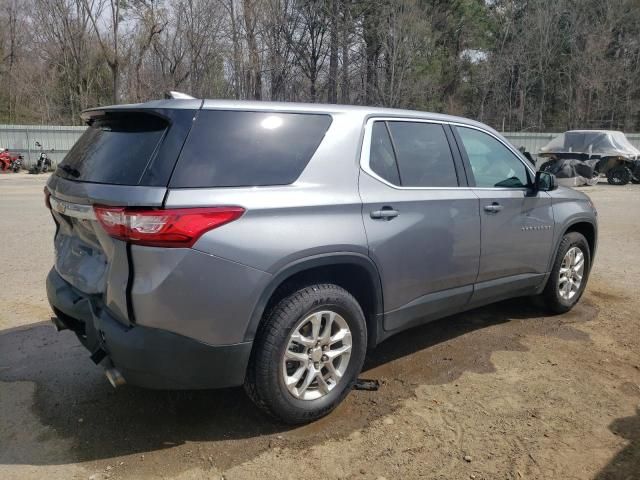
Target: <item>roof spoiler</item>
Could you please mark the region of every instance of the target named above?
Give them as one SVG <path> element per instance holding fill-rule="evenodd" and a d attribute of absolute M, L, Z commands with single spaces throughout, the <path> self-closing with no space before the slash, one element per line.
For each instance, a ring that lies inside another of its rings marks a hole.
<path fill-rule="evenodd" d="M 189 99 L 194 99 L 196 98 L 192 96 L 181 92 L 175 91 L 169 91 L 169 92 L 165 94 L 165 98 L 168 99 L 184 99 L 182 100 Z"/>

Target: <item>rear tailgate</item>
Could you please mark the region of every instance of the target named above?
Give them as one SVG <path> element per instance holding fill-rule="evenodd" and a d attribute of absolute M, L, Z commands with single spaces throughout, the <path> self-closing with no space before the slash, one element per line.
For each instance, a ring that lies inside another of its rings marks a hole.
<path fill-rule="evenodd" d="M 107 307 L 116 319 L 124 323 L 133 321 L 127 296 L 131 277 L 130 248 L 127 243 L 110 237 L 98 222 L 92 206 L 99 205 L 162 207 L 169 178 L 200 103 L 190 101 L 187 108 L 120 108 L 89 111 L 86 117 L 89 127 L 67 155 L 47 184 L 53 217 L 57 225 L 55 240 L 55 268 L 59 275 L 80 293 L 91 297 L 98 305 Z"/>

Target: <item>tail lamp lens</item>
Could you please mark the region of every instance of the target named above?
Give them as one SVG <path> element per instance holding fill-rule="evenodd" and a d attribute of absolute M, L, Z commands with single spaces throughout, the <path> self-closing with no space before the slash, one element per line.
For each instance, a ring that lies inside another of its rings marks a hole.
<path fill-rule="evenodd" d="M 135 244 L 162 247 L 190 247 L 206 232 L 238 219 L 244 213 L 244 209 L 240 207 L 220 207 L 173 209 L 145 209 L 118 207 L 94 206 L 96 217 L 105 230 L 111 237 Z"/>

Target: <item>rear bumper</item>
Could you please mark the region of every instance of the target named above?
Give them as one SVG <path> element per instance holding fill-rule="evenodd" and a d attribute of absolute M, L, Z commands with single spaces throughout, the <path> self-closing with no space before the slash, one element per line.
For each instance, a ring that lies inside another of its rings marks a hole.
<path fill-rule="evenodd" d="M 52 268 L 47 278 L 47 293 L 49 301 L 60 322 L 69 329 L 75 332 L 80 340 L 92 354 L 102 349 L 108 357 L 104 362 L 110 362 L 120 371 L 127 383 L 147 388 L 162 389 L 198 389 L 232 387 L 243 384 L 253 342 L 246 342 L 230 345 L 211 345 L 165 330 L 135 325 L 125 325 L 118 321 L 96 300 L 76 290 Z"/>

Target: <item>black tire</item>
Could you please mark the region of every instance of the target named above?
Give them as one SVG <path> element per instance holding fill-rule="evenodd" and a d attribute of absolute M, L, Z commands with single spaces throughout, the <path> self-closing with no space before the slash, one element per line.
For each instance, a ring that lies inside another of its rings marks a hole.
<path fill-rule="evenodd" d="M 357 379 L 365 359 L 367 344 L 367 332 L 365 319 L 362 309 L 354 297 L 341 287 L 331 284 L 317 284 L 302 288 L 280 301 L 271 311 L 267 312 L 256 336 L 245 382 L 245 390 L 256 405 L 268 414 L 288 424 L 299 424 L 311 422 L 330 413 L 349 393 Z M 344 318 L 351 332 L 352 345 L 351 356 L 345 372 L 337 384 L 325 395 L 313 400 L 304 400 L 297 398 L 289 392 L 282 377 L 281 363 L 287 347 L 289 335 L 302 319 L 318 311 L 329 309 L 334 311 Z"/>
<path fill-rule="evenodd" d="M 587 284 L 591 266 L 591 254 L 588 242 L 583 235 L 577 232 L 568 232 L 563 238 L 560 243 L 550 275 L 544 290 L 541 296 L 546 307 L 553 313 L 565 313 L 572 309 L 582 296 Z M 560 274 L 560 269 L 564 258 L 571 247 L 577 247 L 583 252 L 584 258 L 584 268 L 582 282 L 576 294 L 570 300 L 561 297 L 559 292 Z"/>
<path fill-rule="evenodd" d="M 613 185 L 622 186 L 627 184 L 631 181 L 632 177 L 631 171 L 628 167 L 624 166 L 617 166 L 607 172 L 607 179 L 609 184 Z"/>
<path fill-rule="evenodd" d="M 540 167 L 539 171 L 544 172 L 546 172 L 550 171 L 551 168 L 555 162 L 554 160 L 549 160 L 551 161 L 544 162 Z"/>

